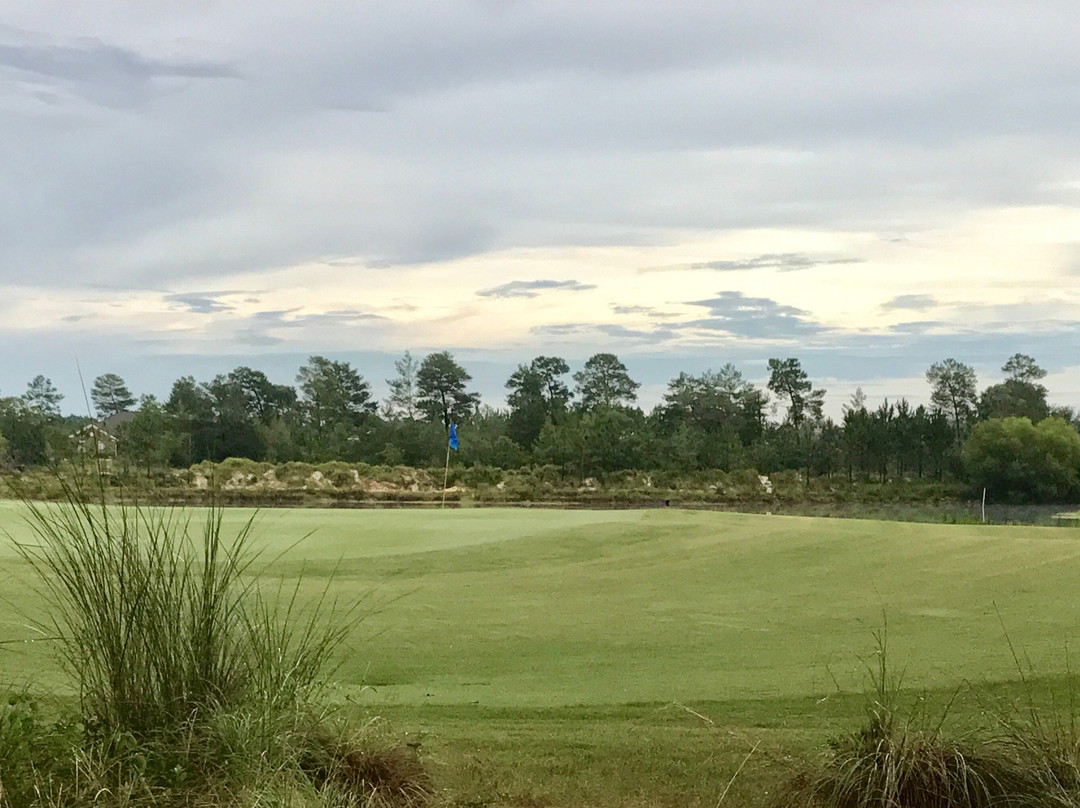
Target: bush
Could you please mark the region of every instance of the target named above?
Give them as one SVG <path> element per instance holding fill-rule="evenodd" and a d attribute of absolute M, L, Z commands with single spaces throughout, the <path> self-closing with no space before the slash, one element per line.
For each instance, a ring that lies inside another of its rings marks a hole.
<path fill-rule="evenodd" d="M 1080 494 L 1080 434 L 1067 422 L 1059 418 L 1047 418 L 1035 425 L 1027 418 L 988 419 L 976 425 L 964 445 L 963 457 L 968 478 L 976 488 L 985 488 L 997 499 L 1010 498 L 1048 502 L 1065 502 Z"/>
<path fill-rule="evenodd" d="M 377 726 L 369 725 L 361 734 L 350 734 L 340 728 L 331 733 L 320 731 L 317 737 L 307 744 L 307 751 L 301 762 L 302 769 L 317 788 L 325 792 L 343 795 L 372 808 L 382 805 L 413 808 L 426 802 L 433 792 L 431 781 L 415 750 L 380 736 Z"/>
<path fill-rule="evenodd" d="M 502 481 L 504 477 L 503 469 L 477 463 L 465 468 L 457 468 L 452 475 L 454 484 L 462 484 L 467 487 L 472 488 L 482 485 L 495 485 Z"/>

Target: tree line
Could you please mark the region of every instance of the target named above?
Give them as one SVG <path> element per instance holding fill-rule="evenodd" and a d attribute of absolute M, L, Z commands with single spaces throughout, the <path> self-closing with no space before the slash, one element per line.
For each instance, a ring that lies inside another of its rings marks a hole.
<path fill-rule="evenodd" d="M 636 405 L 639 385 L 614 353 L 596 353 L 575 374 L 561 357 L 538 356 L 517 368 L 506 381 L 506 407 L 487 407 L 470 387 L 471 376 L 448 351 L 417 358 L 407 352 L 396 363 L 387 398 L 377 402 L 365 377 L 349 363 L 312 355 L 297 373 L 294 385 L 273 384 L 262 372 L 246 366 L 201 382 L 188 375 L 175 381 L 165 401 L 146 394 L 137 400 L 121 377 L 110 372 L 94 379 L 90 394 L 95 410 L 118 440 L 107 448 L 133 467 L 152 474 L 155 470 L 235 457 L 272 462 L 337 460 L 389 465 L 433 466 L 441 463 L 449 423 L 459 423 L 462 462 L 506 468 L 548 464 L 580 480 L 628 469 L 797 471 L 807 477 L 842 476 L 850 480 L 961 477 L 1041 498 L 1074 495 L 1080 470 L 1080 435 L 1074 410 L 1049 405 L 1044 371 L 1032 357 L 1017 353 L 1003 365 L 1004 380 L 980 391 L 974 369 L 952 358 L 932 364 L 926 372 L 931 404 L 915 406 L 903 398 L 869 407 L 861 389 L 843 407 L 839 421 L 823 414 L 825 390 L 815 386 L 797 358 L 769 358 L 767 384 L 756 387 L 731 363 L 696 375 L 683 372 L 671 379 L 660 403 L 647 413 Z M 7 465 L 24 469 L 85 453 L 87 419 L 60 415 L 61 395 L 47 377 L 36 376 L 22 396 L 0 398 L 0 456 Z M 1043 457 L 1055 457 L 1056 470 L 1048 477 L 1037 469 Z M 1026 461 L 1001 446 L 1024 447 Z M 1025 476 L 1040 476 L 1052 482 L 1024 483 Z"/>

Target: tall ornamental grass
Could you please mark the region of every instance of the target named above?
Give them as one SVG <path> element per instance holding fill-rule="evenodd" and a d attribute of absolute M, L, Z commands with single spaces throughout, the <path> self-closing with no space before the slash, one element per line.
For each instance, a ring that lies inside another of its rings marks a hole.
<path fill-rule="evenodd" d="M 221 509 L 211 509 L 200 526 L 189 515 L 163 509 L 89 504 L 72 499 L 60 505 L 30 505 L 30 521 L 38 542 L 18 546 L 23 556 L 41 576 L 49 606 L 49 630 L 58 638 L 62 659 L 77 685 L 83 716 L 104 730 L 132 733 L 136 737 L 177 730 L 211 713 L 302 698 L 312 688 L 346 630 L 342 622 L 327 618 L 325 607 L 304 618 L 299 614 L 294 593 L 284 614 L 263 596 L 250 572 L 259 555 L 252 549 L 250 519 L 231 539 L 223 536 Z"/>
<path fill-rule="evenodd" d="M 230 537 L 224 533 L 222 509 L 210 509 L 203 521 L 175 510 L 87 502 L 78 491 L 59 504 L 25 503 L 36 540 L 18 545 L 19 552 L 39 575 L 47 608 L 42 628 L 56 638 L 61 659 L 79 694 L 78 724 L 68 726 L 47 758 L 29 753 L 0 773 L 0 807 L 28 805 L 330 805 L 415 804 L 429 793 L 421 767 L 399 748 L 363 749 L 346 726 L 330 722 L 315 700 L 327 668 L 356 617 L 357 604 L 342 609 L 324 593 L 313 602 L 301 596 L 301 583 L 269 585 L 258 573 L 264 565 L 253 543 L 251 520 Z M 392 772 L 403 773 L 404 785 L 386 773 L 388 759 Z M 35 728 L 28 748 L 43 748 Z M 28 726 L 21 713 L 5 711 L 20 720 L 16 729 Z M 12 785 L 26 798 L 13 799 Z"/>
<path fill-rule="evenodd" d="M 773 804 L 814 808 L 1080 808 L 1080 747 L 1071 718 L 1069 732 L 1063 731 L 1056 709 L 1046 717 L 1030 697 L 1027 714 L 1008 703 L 998 715 L 998 731 L 952 739 L 943 730 L 947 711 L 934 723 L 915 710 L 901 715 L 901 677 L 892 676 L 887 663 L 885 630 L 875 634 L 878 646 L 875 662 L 869 669 L 872 687 L 865 701 L 866 719 L 860 728 L 832 739 L 828 753 L 818 764 L 796 776 Z"/>

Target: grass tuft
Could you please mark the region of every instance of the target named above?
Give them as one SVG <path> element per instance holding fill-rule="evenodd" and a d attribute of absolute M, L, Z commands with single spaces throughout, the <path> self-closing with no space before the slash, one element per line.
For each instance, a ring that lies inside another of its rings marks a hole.
<path fill-rule="evenodd" d="M 431 781 L 415 750 L 401 745 L 385 746 L 373 746 L 368 739 L 334 740 L 318 755 L 308 759 L 306 770 L 313 783 L 327 793 L 335 794 L 349 803 L 392 808 L 416 808 L 428 802 L 433 792 Z"/>
<path fill-rule="evenodd" d="M 780 803 L 825 808 L 1040 808 L 1074 808 L 1080 804 L 1080 780 L 1077 776 L 1075 748 L 1060 744 L 1061 738 L 1042 732 L 1040 725 L 1013 725 L 1013 732 L 981 740 L 970 737 L 957 741 L 944 736 L 945 713 L 933 725 L 916 709 L 900 715 L 901 677 L 892 676 L 887 663 L 886 632 L 874 633 L 878 644 L 875 664 L 869 668 L 873 686 L 865 703 L 866 721 L 860 729 L 832 739 L 828 756 L 815 767 L 796 776 L 781 795 Z"/>
<path fill-rule="evenodd" d="M 327 666 L 345 637 L 356 607 L 342 608 L 324 593 L 313 602 L 301 597 L 301 585 L 260 586 L 250 518 L 232 537 L 224 535 L 222 509 L 211 509 L 200 525 L 185 512 L 89 502 L 72 488 L 66 501 L 56 505 L 26 504 L 35 541 L 17 544 L 20 554 L 39 575 L 48 604 L 46 632 L 56 638 L 62 662 L 78 692 L 78 720 L 45 727 L 31 703 L 14 700 L 0 714 L 0 806 L 92 805 L 105 806 L 389 805 L 413 807 L 427 798 L 429 790 L 422 765 L 393 747 L 359 746 L 345 730 L 328 722 L 317 701 Z M 307 765 L 310 760 L 327 761 L 321 770 Z"/>

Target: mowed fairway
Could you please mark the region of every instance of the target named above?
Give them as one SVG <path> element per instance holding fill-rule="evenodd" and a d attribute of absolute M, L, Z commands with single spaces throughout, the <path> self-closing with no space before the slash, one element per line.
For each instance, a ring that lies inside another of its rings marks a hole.
<path fill-rule="evenodd" d="M 874 651 L 872 633 L 887 618 L 891 658 L 909 686 L 935 688 L 1017 678 L 1004 631 L 1041 676 L 1064 673 L 1066 644 L 1080 635 L 1080 533 L 1078 529 L 931 525 L 667 510 L 597 511 L 486 509 L 434 511 L 263 510 L 255 519 L 265 574 L 314 595 L 326 588 L 344 600 L 363 598 L 357 623 L 333 676 L 338 697 L 374 705 L 473 705 L 520 708 L 794 698 L 865 686 L 862 662 Z M 40 616 L 40 605 L 27 584 L 29 573 L 6 543 L 0 555 L 7 640 L 29 638 L 26 615 Z M 1 676 L 10 683 L 41 678 L 52 666 L 45 643 L 3 646 Z M 0 525 L 15 539 L 28 540 L 21 504 L 0 504 Z M 236 529 L 251 512 L 233 510 L 226 522 Z"/>

